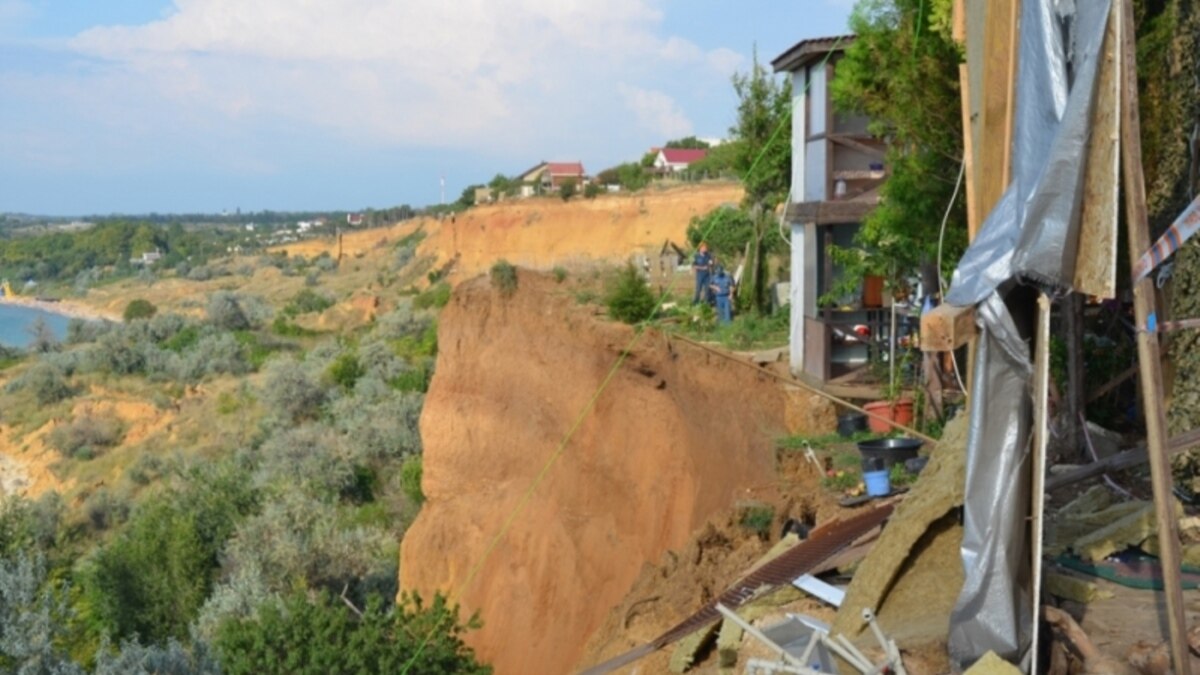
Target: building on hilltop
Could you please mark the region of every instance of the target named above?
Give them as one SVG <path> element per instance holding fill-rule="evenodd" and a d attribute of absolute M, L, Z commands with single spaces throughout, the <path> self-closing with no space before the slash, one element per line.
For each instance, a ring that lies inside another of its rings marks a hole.
<path fill-rule="evenodd" d="M 838 300 L 834 306 L 819 306 L 818 300 L 841 280 L 841 271 L 829 254 L 831 247 L 851 247 L 863 219 L 879 203 L 878 189 L 884 180 L 886 144 L 868 132 L 868 118 L 834 111 L 829 86 L 836 74 L 837 64 L 855 36 L 850 35 L 801 40 L 771 62 L 776 73 L 788 72 L 792 79 L 793 102 L 792 127 L 792 188 L 785 215 L 791 230 L 792 253 L 790 295 L 791 312 L 790 345 L 792 373 L 826 381 L 867 363 L 873 338 L 877 341 L 885 324 L 880 279 L 861 279 L 859 293 Z"/>
<path fill-rule="evenodd" d="M 585 171 L 581 162 L 548 162 L 544 161 L 519 175 L 516 182 L 520 183 L 519 196 L 526 197 L 558 190 L 568 180 L 574 181 L 576 186 L 582 186 L 586 179 Z"/>
<path fill-rule="evenodd" d="M 683 172 L 692 164 L 707 157 L 708 149 L 663 148 L 658 151 L 653 164 L 654 169 L 659 173 L 665 174 Z"/>

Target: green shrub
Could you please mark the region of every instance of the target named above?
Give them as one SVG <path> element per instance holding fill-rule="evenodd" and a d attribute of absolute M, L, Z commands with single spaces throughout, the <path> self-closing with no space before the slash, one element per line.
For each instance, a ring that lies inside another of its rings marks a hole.
<path fill-rule="evenodd" d="M 136 635 L 148 642 L 161 643 L 172 637 L 187 639 L 189 626 L 210 591 L 219 566 L 219 554 L 238 520 L 254 507 L 254 499 L 244 468 L 228 462 L 213 464 L 203 463 L 189 469 L 180 477 L 185 489 L 157 495 L 139 507 L 119 535 L 100 548 L 80 573 L 85 601 L 110 637 L 121 639 Z"/>
<path fill-rule="evenodd" d="M 138 319 L 147 319 L 154 316 L 157 311 L 157 307 L 147 300 L 138 298 L 128 303 L 123 313 L 123 320 L 128 323 Z"/>
<path fill-rule="evenodd" d="M 568 271 L 564 267 L 560 266 L 553 267 L 552 273 L 554 278 L 557 283 L 561 283 L 567 279 L 568 275 Z"/>
<path fill-rule="evenodd" d="M 511 264 L 502 258 L 494 264 L 490 270 L 490 278 L 492 286 L 498 290 L 502 296 L 508 297 L 514 294 L 518 287 L 518 277 L 516 268 Z"/>
<path fill-rule="evenodd" d="M 318 335 L 318 331 L 307 329 L 300 326 L 287 320 L 285 316 L 281 314 L 275 318 L 272 324 L 271 329 L 273 333 L 281 337 L 312 337 Z"/>
<path fill-rule="evenodd" d="M 414 455 L 406 458 L 401 467 L 401 483 L 406 496 L 414 503 L 418 505 L 423 504 L 425 497 L 422 490 L 421 484 L 423 473 L 422 459 L 420 455 Z"/>
<path fill-rule="evenodd" d="M 270 414 L 285 424 L 292 424 L 307 419 L 318 418 L 326 399 L 325 389 L 294 360 L 273 360 L 267 372 L 262 398 Z"/>
<path fill-rule="evenodd" d="M 239 298 L 236 294 L 226 291 L 218 291 L 211 296 L 207 309 L 207 314 L 210 322 L 221 329 L 234 331 L 250 329 L 251 324 Z"/>
<path fill-rule="evenodd" d="M 589 182 L 584 189 L 584 197 L 588 199 L 593 199 L 599 195 L 601 191 L 601 189 L 599 185 L 593 182 Z"/>
<path fill-rule="evenodd" d="M 130 511 L 128 500 L 115 495 L 105 488 L 100 488 L 87 498 L 83 505 L 83 510 L 87 520 L 94 531 L 104 531 L 124 522 L 128 517 Z"/>
<path fill-rule="evenodd" d="M 417 309 L 422 309 L 439 308 L 443 307 L 448 303 L 451 296 L 451 286 L 445 282 L 438 282 L 417 296 L 413 301 L 413 307 Z"/>
<path fill-rule="evenodd" d="M 355 353 L 349 352 L 340 355 L 331 363 L 326 372 L 331 381 L 348 391 L 353 390 L 355 383 L 363 375 L 364 371 Z"/>
<path fill-rule="evenodd" d="M 631 262 L 622 267 L 611 280 L 605 298 L 605 303 L 611 317 L 629 324 L 636 324 L 649 319 L 653 316 L 657 303 L 656 299 L 640 272 Z"/>
<path fill-rule="evenodd" d="M 740 526 L 755 533 L 762 538 L 769 536 L 772 523 L 774 522 L 775 512 L 774 507 L 768 504 L 756 503 L 742 505 L 738 522 Z"/>
<path fill-rule="evenodd" d="M 85 414 L 77 417 L 68 423 L 57 426 L 50 432 L 48 440 L 49 444 L 64 455 L 78 459 L 91 459 L 99 455 L 103 450 L 113 447 L 119 443 L 123 436 L 123 430 L 119 421 L 111 418 Z"/>
<path fill-rule="evenodd" d="M 472 650 L 463 643 L 461 637 L 466 630 L 481 626 L 475 616 L 464 625 L 459 620 L 457 606 L 449 606 L 439 594 L 427 609 L 418 597 L 405 595 L 398 604 L 374 594 L 358 614 L 324 591 L 311 601 L 305 591 L 295 591 L 283 601 L 270 601 L 259 607 L 253 618 L 238 618 L 225 621 L 219 626 L 215 646 L 224 670 L 229 675 L 317 674 L 334 673 L 395 673 L 406 672 L 436 674 L 490 675 L 491 668 L 478 663 Z"/>
<path fill-rule="evenodd" d="M 200 340 L 200 331 L 198 326 L 194 325 L 189 325 L 184 327 L 161 343 L 162 348 L 179 353 L 181 353 L 193 346 Z"/>
<path fill-rule="evenodd" d="M 298 292 L 283 309 L 283 313 L 293 317 L 300 314 L 315 313 L 323 312 L 334 304 L 332 300 L 306 287 Z"/>
<path fill-rule="evenodd" d="M 32 392 L 38 404 L 44 406 L 59 402 L 73 395 L 73 390 L 69 385 L 61 369 L 57 367 L 44 362 L 36 363 L 18 379 L 13 381 L 7 389 L 26 389 Z"/>
<path fill-rule="evenodd" d="M 406 392 L 427 392 L 432 375 L 432 370 L 429 365 L 423 363 L 417 366 L 405 370 L 389 380 L 388 384 L 397 391 Z"/>
<path fill-rule="evenodd" d="M 576 194 L 577 190 L 576 180 L 572 179 L 565 179 L 561 185 L 559 191 L 562 201 L 567 202 Z"/>

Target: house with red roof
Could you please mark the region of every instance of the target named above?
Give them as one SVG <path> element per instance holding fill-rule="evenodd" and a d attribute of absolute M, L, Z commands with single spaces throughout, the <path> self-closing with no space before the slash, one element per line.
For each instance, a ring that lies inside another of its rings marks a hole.
<path fill-rule="evenodd" d="M 544 161 L 519 175 L 517 181 L 521 184 L 520 197 L 527 197 L 535 194 L 551 192 L 559 190 L 566 181 L 572 180 L 577 187 L 581 187 L 585 181 L 585 171 L 581 162 L 548 162 Z"/>
<path fill-rule="evenodd" d="M 665 174 L 685 171 L 690 165 L 705 158 L 707 154 L 707 149 L 664 148 L 659 150 L 654 161 L 654 167 L 657 172 Z"/>

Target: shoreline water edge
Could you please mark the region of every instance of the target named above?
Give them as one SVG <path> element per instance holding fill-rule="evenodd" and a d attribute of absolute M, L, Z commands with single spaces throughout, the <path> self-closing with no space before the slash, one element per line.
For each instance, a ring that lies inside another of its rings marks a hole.
<path fill-rule="evenodd" d="M 107 321 L 120 322 L 122 318 L 79 303 L 68 301 L 49 301 L 19 296 L 7 296 L 0 293 L 0 304 L 35 309 L 67 317 L 92 321 Z"/>

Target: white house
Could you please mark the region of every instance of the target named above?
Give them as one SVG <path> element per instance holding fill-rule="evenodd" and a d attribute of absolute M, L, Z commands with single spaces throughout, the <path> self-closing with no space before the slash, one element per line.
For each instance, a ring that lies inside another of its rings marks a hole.
<path fill-rule="evenodd" d="M 805 374 L 824 382 L 866 362 L 868 346 L 854 336 L 862 327 L 875 325 L 882 317 L 879 288 L 875 280 L 862 280 L 863 294 L 839 300 L 836 307 L 818 307 L 818 300 L 839 278 L 840 271 L 827 254 L 831 245 L 850 247 L 862 220 L 878 203 L 878 188 L 885 175 L 885 144 L 868 133 L 866 117 L 834 113 L 828 90 L 843 52 L 854 41 L 854 35 L 804 39 L 772 61 L 775 72 L 788 72 L 792 78 L 793 103 L 792 126 L 792 189 L 786 215 L 791 231 L 792 253 L 790 295 L 790 367 L 795 375 Z"/>
<path fill-rule="evenodd" d="M 658 151 L 653 166 L 658 173 L 675 173 L 684 171 L 692 164 L 703 159 L 707 156 L 707 149 L 700 149 L 664 148 Z"/>

